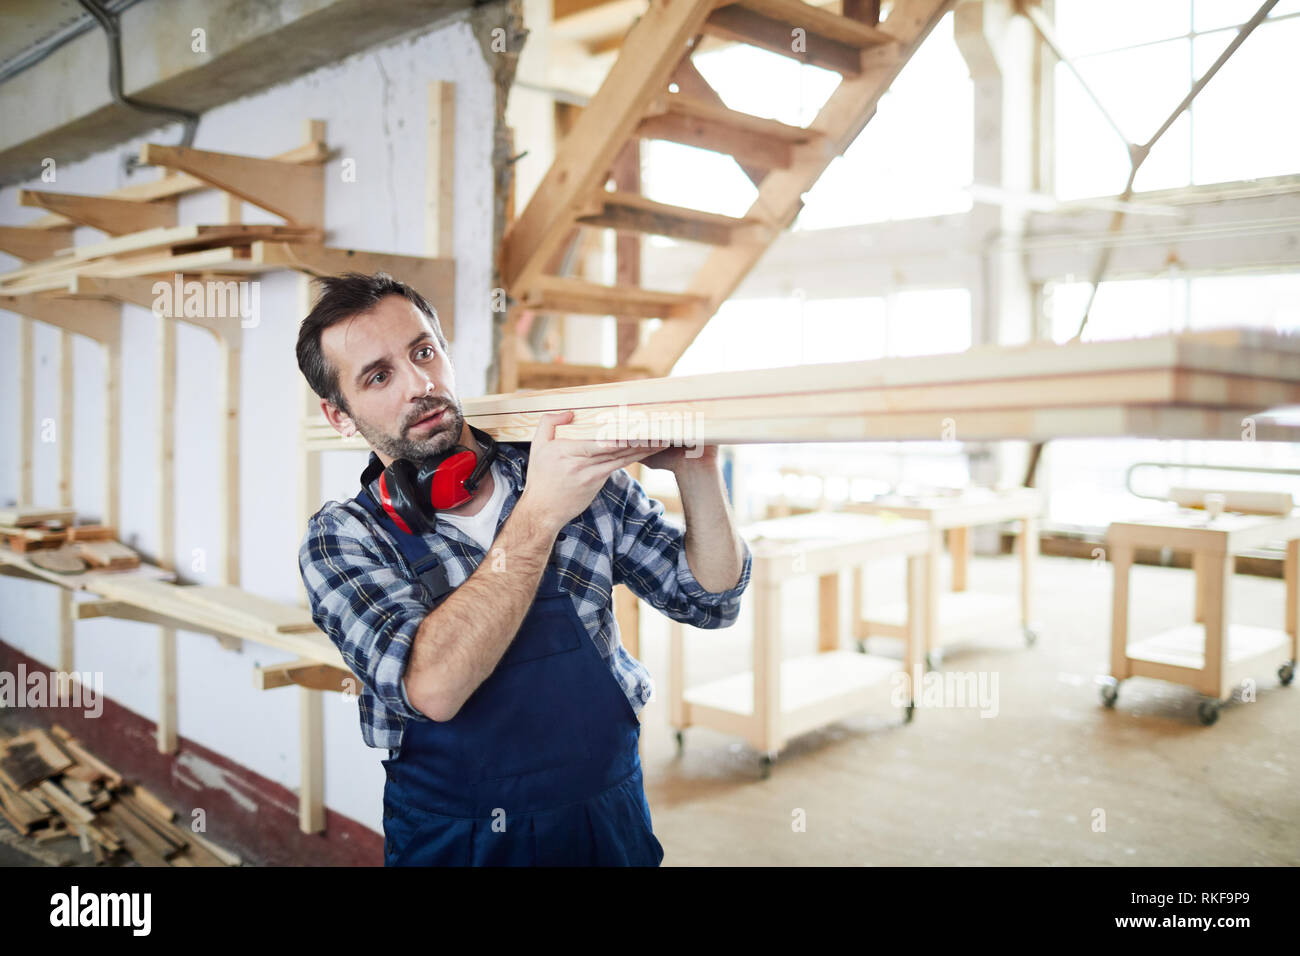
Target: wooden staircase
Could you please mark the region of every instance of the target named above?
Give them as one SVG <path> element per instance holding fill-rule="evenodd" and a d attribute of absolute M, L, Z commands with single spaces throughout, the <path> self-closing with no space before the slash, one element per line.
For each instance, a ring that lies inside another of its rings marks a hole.
<path fill-rule="evenodd" d="M 877 102 L 923 40 L 957 0 L 896 0 L 881 24 L 878 1 L 844 0 L 843 15 L 797 0 L 652 0 L 626 37 L 620 54 L 605 80 L 558 149 L 553 163 L 520 216 L 507 229 L 501 252 L 501 270 L 510 300 L 500 362 L 499 392 L 664 376 L 801 208 L 801 197 L 858 135 L 875 112 Z M 729 109 L 690 61 L 699 38 L 705 35 L 760 48 L 839 73 L 841 81 L 812 123 L 803 128 Z M 644 139 L 667 140 L 732 156 L 759 191 L 747 215 L 737 218 L 652 201 L 633 191 L 607 191 L 612 166 L 628 146 Z M 711 253 L 683 292 L 652 290 L 633 285 L 611 286 L 549 273 L 578 227 L 615 229 L 622 233 L 653 234 L 711 245 Z M 662 324 L 631 350 L 624 364 L 609 367 L 520 360 L 519 322 L 524 312 L 613 316 L 621 322 L 660 318 Z"/>

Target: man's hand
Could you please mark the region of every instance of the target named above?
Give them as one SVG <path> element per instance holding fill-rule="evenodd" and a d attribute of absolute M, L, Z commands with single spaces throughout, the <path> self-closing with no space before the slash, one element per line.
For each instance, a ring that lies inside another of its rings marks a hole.
<path fill-rule="evenodd" d="M 516 509 L 523 508 L 544 527 L 556 533 L 588 507 L 612 473 L 634 462 L 643 460 L 656 454 L 654 446 L 623 445 L 593 440 L 559 439 L 555 437 L 556 426 L 572 422 L 573 411 L 546 413 L 542 415 L 530 451 L 527 479 Z"/>

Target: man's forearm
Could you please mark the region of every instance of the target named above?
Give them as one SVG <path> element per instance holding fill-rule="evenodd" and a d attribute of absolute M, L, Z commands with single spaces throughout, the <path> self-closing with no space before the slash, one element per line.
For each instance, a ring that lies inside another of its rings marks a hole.
<path fill-rule="evenodd" d="M 725 489 L 719 469 L 713 464 L 693 468 L 688 465 L 677 470 L 676 477 L 681 496 L 686 528 L 685 544 L 688 564 L 697 581 L 709 592 L 717 593 L 734 587 L 739 581 L 744 561 L 743 544 L 737 531 L 726 498 Z"/>
<path fill-rule="evenodd" d="M 493 543 L 492 551 L 472 574 L 447 599 L 424 618 L 414 640 L 406 669 L 405 684 L 410 703 L 433 720 L 450 720 L 469 697 L 492 672 L 513 639 L 533 601 L 558 530 L 540 516 L 517 504 Z"/>

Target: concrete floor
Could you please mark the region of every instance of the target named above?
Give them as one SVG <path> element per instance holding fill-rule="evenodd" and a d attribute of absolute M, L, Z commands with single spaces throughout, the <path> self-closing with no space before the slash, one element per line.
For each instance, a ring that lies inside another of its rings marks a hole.
<path fill-rule="evenodd" d="M 946 652 L 943 670 L 997 674 L 997 715 L 981 718 L 979 709 L 919 709 L 908 726 L 889 702 L 890 685 L 881 685 L 879 703 L 861 715 L 791 741 L 763 781 L 757 754 L 744 743 L 701 727 L 686 730 L 684 755 L 678 759 L 667 712 L 668 632 L 666 619 L 643 607 L 642 656 L 656 678 L 656 695 L 643 713 L 643 759 L 648 799 L 667 865 L 1290 865 L 1300 862 L 1300 792 L 1296 789 L 1293 732 L 1300 714 L 1300 686 L 1280 688 L 1274 662 L 1257 674 L 1257 701 L 1228 704 L 1215 725 L 1203 728 L 1196 719 L 1197 693 L 1185 687 L 1137 678 L 1123 683 L 1115 710 L 1101 707 L 1097 677 L 1108 672 L 1111 567 L 1087 560 L 1044 557 L 1036 586 L 1040 640 L 1027 650 L 1016 624 Z M 1141 636 L 1193 619 L 1192 574 L 1175 569 L 1139 567 L 1134 569 L 1132 633 Z M 750 667 L 750 623 L 747 609 L 732 629 L 711 632 L 687 630 L 687 685 Z M 1282 627 L 1283 582 L 1238 575 L 1231 592 L 1235 622 Z M 785 584 L 784 647 L 788 655 L 815 649 L 815 581 Z M 973 560 L 972 588 L 1016 592 L 1019 563 L 1011 556 Z M 870 565 L 866 590 L 891 600 L 902 593 L 901 561 Z M 895 650 L 873 639 L 872 653 Z M 803 833 L 792 826 L 799 815 L 807 822 Z"/>
<path fill-rule="evenodd" d="M 1230 704 L 1211 728 L 1196 721 L 1197 693 L 1177 686 L 1137 678 L 1123 684 L 1115 710 L 1100 706 L 1096 676 L 1107 672 L 1111 566 L 1066 558 L 1042 558 L 1037 589 L 1040 638 L 1027 650 L 1015 625 L 946 652 L 943 670 L 997 674 L 997 715 L 982 718 L 978 709 L 921 709 L 907 726 L 882 685 L 878 702 L 857 717 L 791 741 L 763 781 L 756 752 L 734 739 L 702 728 L 689 728 L 680 759 L 667 718 L 668 620 L 643 607 L 642 656 L 656 679 L 656 695 L 643 713 L 643 763 L 655 830 L 666 851 L 664 865 L 1290 865 L 1300 862 L 1300 805 L 1292 743 L 1285 737 L 1300 716 L 1300 686 L 1279 688 L 1274 665 L 1258 674 L 1256 702 Z M 1190 572 L 1140 566 L 1133 571 L 1133 633 L 1140 635 L 1191 619 L 1193 596 Z M 751 624 L 747 605 L 736 625 L 720 632 L 687 631 L 687 682 L 692 684 L 749 668 Z M 1280 627 L 1284 594 L 1281 581 L 1237 576 L 1231 594 L 1237 622 Z M 37 848 L 0 822 L 0 865 L 94 864 L 71 837 Z M 785 653 L 809 653 L 815 646 L 815 587 L 810 580 L 785 585 Z M 1015 558 L 975 558 L 971 570 L 972 587 L 1014 593 L 1019 568 Z M 902 568 L 885 561 L 869 567 L 868 595 L 901 595 Z M 872 653 L 897 652 L 887 641 L 872 641 Z M 0 726 L 15 733 L 13 715 L 0 714 Z M 1098 810 L 1104 811 L 1104 832 L 1093 831 Z M 796 813 L 807 822 L 803 833 L 793 830 Z"/>

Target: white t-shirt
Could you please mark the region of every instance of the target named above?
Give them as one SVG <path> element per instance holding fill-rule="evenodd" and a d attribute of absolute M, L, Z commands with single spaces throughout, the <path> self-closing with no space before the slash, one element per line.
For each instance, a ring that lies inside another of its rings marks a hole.
<path fill-rule="evenodd" d="M 437 512 L 437 521 L 451 524 L 475 541 L 479 543 L 485 554 L 490 551 L 492 541 L 495 539 L 498 519 L 503 508 L 506 495 L 506 477 L 500 461 L 494 461 L 491 468 L 493 478 L 494 488 L 491 496 L 476 515 L 455 515 L 442 512 Z"/>

